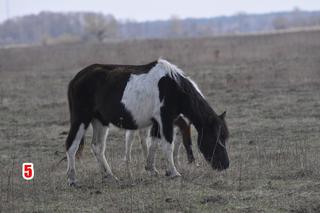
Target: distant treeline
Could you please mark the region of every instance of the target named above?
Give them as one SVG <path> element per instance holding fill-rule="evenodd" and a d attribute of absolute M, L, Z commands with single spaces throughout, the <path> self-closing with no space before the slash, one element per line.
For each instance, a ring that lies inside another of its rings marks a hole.
<path fill-rule="evenodd" d="M 54 43 L 86 41 L 96 41 L 101 42 L 110 40 L 160 38 L 199 37 L 207 37 L 219 35 L 245 33 L 266 32 L 276 30 L 320 26 L 320 11 L 309 12 L 296 9 L 289 12 L 283 12 L 263 14 L 257 15 L 253 14 L 239 13 L 233 16 L 225 16 L 210 18 L 196 18 L 181 19 L 177 16 L 172 16 L 171 19 L 164 21 L 150 21 L 146 22 L 124 21 L 120 21 L 111 15 L 105 15 L 97 13 L 87 12 L 58 13 L 48 12 L 42 12 L 36 15 L 31 15 L 10 19 L 0 24 L 0 46 L 22 44 L 41 44 L 45 45 Z"/>

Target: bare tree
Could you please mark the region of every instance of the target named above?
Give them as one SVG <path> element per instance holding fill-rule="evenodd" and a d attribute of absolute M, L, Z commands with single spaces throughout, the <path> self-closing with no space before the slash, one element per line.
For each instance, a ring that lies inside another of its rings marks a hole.
<path fill-rule="evenodd" d="M 235 16 L 237 19 L 238 24 L 237 22 L 237 24 L 236 31 L 239 32 L 246 32 L 249 27 L 248 21 L 247 18 L 248 17 L 246 13 L 247 12 L 238 12 Z"/>
<path fill-rule="evenodd" d="M 272 23 L 275 30 L 279 30 L 286 29 L 288 26 L 288 20 L 284 17 L 280 16 L 276 18 L 272 21 L 274 22 Z"/>
<path fill-rule="evenodd" d="M 177 15 L 173 15 L 172 17 L 171 15 L 169 26 L 169 33 L 168 37 L 175 37 L 173 38 L 179 37 L 183 35 L 183 28 L 181 19 Z"/>
<path fill-rule="evenodd" d="M 99 14 L 89 13 L 84 16 L 84 26 L 85 32 L 87 39 L 95 39 L 100 42 L 104 41 L 105 39 L 109 39 L 116 38 L 118 34 L 118 24 L 115 18 L 111 15 L 105 16 L 101 14 Z"/>

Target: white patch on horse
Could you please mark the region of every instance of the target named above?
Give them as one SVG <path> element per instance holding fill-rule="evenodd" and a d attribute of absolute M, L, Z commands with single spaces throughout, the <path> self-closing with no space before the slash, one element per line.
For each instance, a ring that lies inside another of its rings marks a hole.
<path fill-rule="evenodd" d="M 181 176 L 181 175 L 177 170 L 174 163 L 173 155 L 174 143 L 171 144 L 164 140 L 161 140 L 161 146 L 164 153 L 168 161 L 169 165 L 169 167 L 166 173 L 167 176 L 174 177 Z"/>
<path fill-rule="evenodd" d="M 125 138 L 126 142 L 125 145 L 126 143 L 125 150 L 125 159 L 127 171 L 128 175 L 131 180 L 132 177 L 132 173 L 130 168 L 131 156 L 131 152 L 132 144 L 134 140 L 134 135 L 135 131 L 131 130 L 127 130 L 126 133 Z"/>
<path fill-rule="evenodd" d="M 82 122 L 81 125 L 80 125 L 75 138 L 71 146 L 68 150 L 68 153 L 73 156 L 75 156 L 76 153 L 79 147 L 79 145 L 83 136 L 85 132 L 84 124 Z"/>
<path fill-rule="evenodd" d="M 137 74 L 131 74 L 124 91 L 121 102 L 123 103 L 125 107 L 131 114 L 135 122 L 139 128 L 147 127 L 152 124 L 151 119 L 156 115 L 160 116 L 160 109 L 163 103 L 160 102 L 159 96 L 159 92 L 158 83 L 160 79 L 166 75 L 168 75 L 177 81 L 177 75 L 183 75 L 183 72 L 177 68 L 177 67 L 162 59 L 158 59 L 158 64 L 151 69 L 148 73 L 136 75 Z"/>
<path fill-rule="evenodd" d="M 158 65 L 162 67 L 162 69 L 166 70 L 170 76 L 178 82 L 178 80 L 177 76 L 179 75 L 185 77 L 185 76 L 184 72 L 175 65 L 165 60 L 160 58 L 159 60 L 158 58 Z"/>
<path fill-rule="evenodd" d="M 179 114 L 180 118 L 181 116 L 182 118 L 186 123 L 190 125 L 191 123 L 191 121 L 186 117 L 182 114 Z"/>

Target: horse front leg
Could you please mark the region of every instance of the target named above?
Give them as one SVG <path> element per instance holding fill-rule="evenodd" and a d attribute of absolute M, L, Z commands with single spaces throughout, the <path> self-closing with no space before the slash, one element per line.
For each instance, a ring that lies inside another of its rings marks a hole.
<path fill-rule="evenodd" d="M 170 143 L 170 142 L 166 140 L 162 140 L 161 146 L 163 151 L 164 152 L 168 162 L 169 163 L 168 168 L 166 172 L 166 176 L 175 177 L 181 176 L 181 175 L 177 170 L 174 163 L 173 155 L 173 151 L 174 143 Z"/>
<path fill-rule="evenodd" d="M 148 150 L 147 157 L 146 165 L 145 169 L 152 175 L 158 175 L 159 172 L 157 170 L 155 166 L 155 158 L 156 152 L 160 138 L 160 131 L 159 126 L 157 122 L 154 122 L 154 123 L 150 131 L 150 140 L 151 138 L 150 146 Z"/>
<path fill-rule="evenodd" d="M 161 111 L 161 120 L 162 124 L 160 126 L 162 131 L 160 131 L 162 136 L 161 145 L 163 151 L 167 159 L 168 163 L 168 167 L 166 172 L 166 176 L 175 177 L 181 176 L 181 175 L 177 170 L 175 165 L 173 156 L 174 142 L 174 137 L 173 133 L 174 129 L 173 126 L 174 116 L 169 116 L 171 115 L 167 112 L 166 108 L 162 108 Z"/>
<path fill-rule="evenodd" d="M 174 128 L 174 136 L 175 134 L 174 143 L 173 156 L 175 164 L 179 166 L 179 152 L 182 140 L 181 142 L 181 140 L 182 136 L 180 131 L 177 131 L 177 128 Z"/>
<path fill-rule="evenodd" d="M 176 126 L 178 126 L 180 131 L 178 131 L 182 138 L 182 141 L 186 151 L 188 159 L 188 163 L 192 163 L 195 161 L 192 149 L 191 132 L 191 127 L 190 123 L 185 120 L 182 116 L 179 116 L 174 122 Z M 180 147 L 181 143 L 181 140 L 177 141 L 180 142 L 178 146 L 177 148 L 177 143 L 175 143 L 175 151 L 178 152 L 178 147 Z"/>
<path fill-rule="evenodd" d="M 188 163 L 190 164 L 194 162 L 195 162 L 195 160 L 192 149 L 191 133 L 191 129 L 190 124 L 186 129 L 182 130 L 181 130 L 183 142 L 183 144 L 185 148 L 187 155 L 188 159 Z"/>

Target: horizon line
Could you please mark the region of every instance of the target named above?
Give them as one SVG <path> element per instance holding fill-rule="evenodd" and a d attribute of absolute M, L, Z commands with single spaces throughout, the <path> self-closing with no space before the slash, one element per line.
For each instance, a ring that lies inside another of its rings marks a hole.
<path fill-rule="evenodd" d="M 115 15 L 111 13 L 106 13 L 102 12 L 81 10 L 75 11 L 60 11 L 48 10 L 44 10 L 34 13 L 30 13 L 22 15 L 13 16 L 0 21 L 0 25 L 7 21 L 11 20 L 18 19 L 33 15 L 37 16 L 43 13 L 70 14 L 75 13 L 73 14 L 80 13 L 88 13 L 101 14 L 105 16 L 112 15 L 117 21 L 125 23 L 126 22 L 134 22 L 138 23 L 151 22 L 164 21 L 168 21 L 172 18 L 175 17 L 181 20 L 196 19 L 212 19 L 226 17 L 234 17 L 240 15 L 263 15 L 281 13 L 288 13 L 297 11 L 302 12 L 320 12 L 320 10 L 311 10 L 294 7 L 293 9 L 289 10 L 285 10 L 262 12 L 251 12 L 241 11 L 235 12 L 231 14 L 225 14 L 209 16 L 193 16 L 195 17 L 190 16 L 182 17 L 177 14 L 173 14 L 166 18 L 160 18 L 140 20 L 128 17 L 129 18 L 120 18 Z"/>

